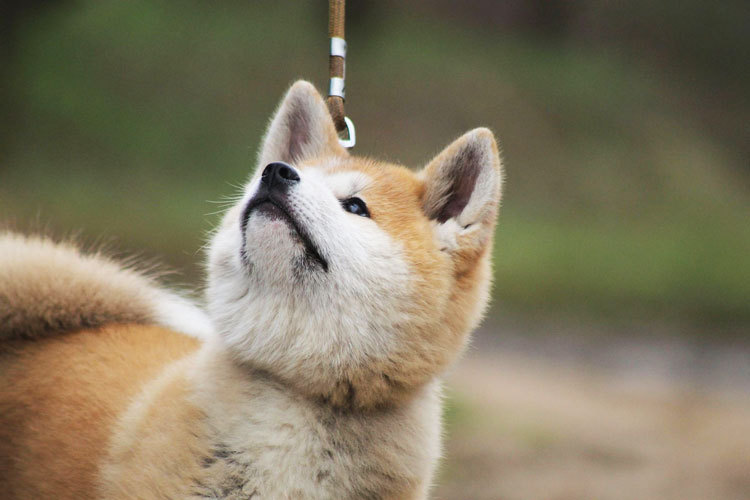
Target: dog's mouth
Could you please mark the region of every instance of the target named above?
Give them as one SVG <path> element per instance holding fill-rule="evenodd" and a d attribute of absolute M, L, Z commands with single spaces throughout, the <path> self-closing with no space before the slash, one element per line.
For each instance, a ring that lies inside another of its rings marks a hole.
<path fill-rule="evenodd" d="M 248 204 L 243 213 L 241 224 L 241 228 L 243 236 L 243 247 L 242 252 L 245 256 L 245 234 L 248 221 L 252 213 L 261 213 L 268 218 L 272 220 L 284 220 L 294 232 L 302 243 L 305 250 L 305 255 L 308 261 L 318 264 L 324 271 L 328 272 L 328 263 L 312 240 L 307 230 L 298 220 L 287 206 L 284 200 L 277 199 L 270 194 L 253 197 Z"/>

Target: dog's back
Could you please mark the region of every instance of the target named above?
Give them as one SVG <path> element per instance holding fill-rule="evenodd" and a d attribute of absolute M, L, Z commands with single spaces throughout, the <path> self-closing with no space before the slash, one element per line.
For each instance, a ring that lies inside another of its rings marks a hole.
<path fill-rule="evenodd" d="M 194 351 L 200 345 L 198 340 L 159 326 L 178 323 L 191 314 L 198 323 L 193 329 L 205 328 L 199 311 L 192 309 L 187 302 L 158 288 L 152 280 L 99 255 L 84 255 L 70 245 L 7 233 L 0 236 L 0 489 L 7 498 L 89 498 L 94 496 L 99 465 L 106 452 L 113 425 L 135 395 L 168 364 Z M 179 308 L 183 314 L 173 314 Z"/>

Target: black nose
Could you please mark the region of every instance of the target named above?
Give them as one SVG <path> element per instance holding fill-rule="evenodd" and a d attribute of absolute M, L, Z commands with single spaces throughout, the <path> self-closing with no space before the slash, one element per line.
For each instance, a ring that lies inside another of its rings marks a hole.
<path fill-rule="evenodd" d="M 282 162 L 274 162 L 269 164 L 265 167 L 261 177 L 261 183 L 265 184 L 269 189 L 273 187 L 284 189 L 300 181 L 300 177 L 294 168 L 287 164 Z"/>

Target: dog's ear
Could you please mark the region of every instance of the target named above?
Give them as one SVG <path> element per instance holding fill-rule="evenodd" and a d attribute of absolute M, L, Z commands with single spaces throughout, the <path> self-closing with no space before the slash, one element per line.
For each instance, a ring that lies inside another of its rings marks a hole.
<path fill-rule="evenodd" d="M 435 222 L 436 236 L 443 250 L 452 253 L 479 255 L 488 245 L 491 240 L 497 216 L 501 194 L 502 170 L 497 144 L 491 131 L 485 128 L 478 128 L 467 133 L 452 143 L 431 161 L 419 174 L 424 183 L 423 209 L 427 216 Z"/>
<path fill-rule="evenodd" d="M 259 165 L 263 166 L 275 161 L 283 161 L 291 164 L 322 155 L 348 155 L 347 151 L 340 145 L 333 121 L 322 97 L 311 83 L 304 81 L 297 81 L 287 92 L 269 125 L 263 140 L 259 156 Z"/>

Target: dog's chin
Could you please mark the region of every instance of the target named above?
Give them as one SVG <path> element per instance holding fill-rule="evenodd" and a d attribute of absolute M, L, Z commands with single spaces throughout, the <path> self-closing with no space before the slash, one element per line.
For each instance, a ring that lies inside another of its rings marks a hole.
<path fill-rule="evenodd" d="M 282 270 L 290 265 L 296 276 L 309 272 L 327 271 L 328 267 L 327 263 L 305 235 L 301 233 L 298 224 L 283 210 L 273 203 L 264 202 L 253 209 L 246 223 L 243 246 L 241 252 L 242 260 L 251 268 L 257 269 L 259 265 L 269 270 L 273 270 L 280 277 L 286 274 Z"/>
<path fill-rule="evenodd" d="M 254 207 L 252 215 L 260 216 L 270 222 L 277 221 L 283 221 L 286 225 L 290 226 L 294 229 L 289 218 L 281 208 L 275 204 L 269 201 L 265 201 Z"/>

